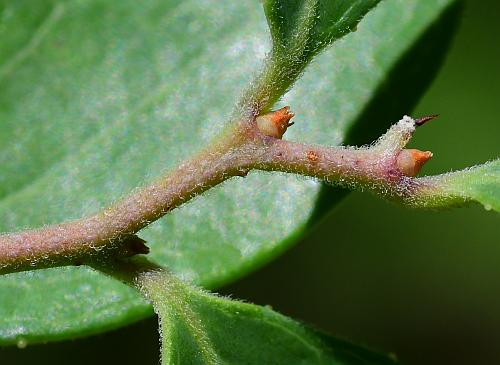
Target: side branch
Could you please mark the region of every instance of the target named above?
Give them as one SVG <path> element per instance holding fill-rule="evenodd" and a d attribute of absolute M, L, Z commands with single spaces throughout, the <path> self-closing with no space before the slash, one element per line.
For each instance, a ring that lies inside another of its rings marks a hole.
<path fill-rule="evenodd" d="M 344 186 L 353 189 L 367 189 L 392 199 L 407 200 L 414 195 L 415 190 L 419 185 L 418 179 L 414 178 L 418 173 L 423 165 L 432 157 L 432 153 L 411 149 L 404 149 L 416 128 L 432 118 L 430 117 L 415 120 L 409 117 L 405 117 L 390 128 L 377 142 L 370 146 L 358 148 L 354 147 L 330 147 L 311 145 L 286 141 L 276 138 L 269 138 L 266 152 L 255 168 L 266 171 L 278 171 L 298 174 L 313 177 L 332 184 Z"/>

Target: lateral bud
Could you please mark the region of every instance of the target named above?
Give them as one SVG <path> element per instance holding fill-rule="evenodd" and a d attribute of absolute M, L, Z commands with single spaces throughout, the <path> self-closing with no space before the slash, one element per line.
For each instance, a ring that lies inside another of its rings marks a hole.
<path fill-rule="evenodd" d="M 267 136 L 273 137 L 279 139 L 281 139 L 287 128 L 295 123 L 289 121 L 294 115 L 294 113 L 290 112 L 290 106 L 286 106 L 280 109 L 257 117 L 256 120 L 257 126 L 261 133 Z"/>
<path fill-rule="evenodd" d="M 402 174 L 409 177 L 413 177 L 418 174 L 425 163 L 432 158 L 433 154 L 429 151 L 422 151 L 415 149 L 402 149 L 396 159 L 396 163 L 397 167 Z"/>
<path fill-rule="evenodd" d="M 131 235 L 129 236 L 128 236 L 123 240 L 123 244 L 125 249 L 125 256 L 128 257 L 134 256 L 140 254 L 148 254 L 150 251 L 149 247 L 146 245 L 146 241 L 136 235 Z"/>

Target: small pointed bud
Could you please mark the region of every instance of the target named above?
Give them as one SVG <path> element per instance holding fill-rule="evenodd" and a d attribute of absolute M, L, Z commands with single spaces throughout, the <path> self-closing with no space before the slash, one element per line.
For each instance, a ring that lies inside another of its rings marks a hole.
<path fill-rule="evenodd" d="M 262 133 L 268 136 L 276 138 L 281 139 L 283 135 L 286 131 L 289 126 L 294 124 L 289 121 L 294 115 L 294 113 L 290 112 L 290 108 L 287 106 L 277 110 L 257 117 L 256 120 L 257 126 Z"/>
<path fill-rule="evenodd" d="M 428 151 L 422 151 L 414 149 L 403 149 L 397 156 L 396 164 L 401 173 L 402 173 L 406 176 L 413 177 L 417 175 L 420 171 L 424 164 L 433 156 L 432 152 Z"/>

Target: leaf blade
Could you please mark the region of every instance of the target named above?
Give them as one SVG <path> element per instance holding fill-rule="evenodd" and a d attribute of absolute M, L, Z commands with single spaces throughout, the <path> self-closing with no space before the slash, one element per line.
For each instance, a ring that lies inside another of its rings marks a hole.
<path fill-rule="evenodd" d="M 493 210 L 500 213 L 500 158 L 486 163 L 463 170 L 421 179 L 421 184 L 422 190 L 417 192 L 416 203 L 430 206 L 431 207 L 447 207 L 457 205 L 464 205 L 472 202 L 480 204 L 487 210 Z"/>
<path fill-rule="evenodd" d="M 309 364 L 355 365 L 397 364 L 389 357 L 375 353 L 340 340 L 332 339 L 313 330 L 268 308 L 222 298 L 187 285 L 166 273 L 152 272 L 142 275 L 139 279 L 141 289 L 149 300 L 153 302 L 156 311 L 159 316 L 162 330 L 162 364 L 185 363 L 228 364 Z"/>

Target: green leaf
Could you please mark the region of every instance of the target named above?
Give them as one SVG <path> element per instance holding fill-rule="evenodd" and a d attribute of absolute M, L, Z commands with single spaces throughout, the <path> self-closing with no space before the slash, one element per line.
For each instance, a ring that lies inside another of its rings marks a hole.
<path fill-rule="evenodd" d="M 152 272 L 142 275 L 139 280 L 142 285 L 142 290 L 153 304 L 160 319 L 162 340 L 162 364 L 321 364 L 344 365 L 396 365 L 395 361 L 390 358 L 321 334 L 268 308 L 222 298 L 183 283 L 169 274 L 158 272 Z"/>
<path fill-rule="evenodd" d="M 269 48 L 267 24 L 261 5 L 253 1 L 205 0 L 166 1 L 160 0 L 134 1 L 130 0 L 46 1 L 0 1 L 0 167 L 0 231 L 10 231 L 73 219 L 101 208 L 179 163 L 220 131 L 238 94 L 251 78 Z M 392 88 L 392 95 L 383 90 L 388 80 L 401 80 L 401 74 L 419 75 L 419 80 L 432 80 L 428 67 L 437 67 L 447 46 L 440 37 L 454 32 L 449 20 L 456 19 L 452 0 L 387 0 L 367 15 L 356 31 L 317 58 L 286 99 L 296 113 L 297 124 L 287 132 L 287 138 L 318 143 L 340 144 L 375 100 L 381 111 L 364 118 L 370 131 L 399 117 L 406 110 L 394 112 L 413 103 L 423 90 Z M 244 180 L 232 180 L 167 216 L 139 234 L 150 243 L 152 259 L 187 279 L 210 289 L 228 282 L 260 266 L 288 248 L 306 230 L 318 212 L 320 183 L 276 174 L 252 173 Z M 30 343 L 76 337 L 115 328 L 151 314 L 150 306 L 128 287 L 84 267 L 51 269 L 8 275 L 0 278 L 0 344 L 10 344 L 20 340 Z M 418 67 L 391 73 L 413 49 L 423 44 L 434 53 L 413 54 L 412 60 Z"/>
<path fill-rule="evenodd" d="M 313 57 L 324 49 L 334 41 L 351 32 L 356 30 L 357 25 L 361 20 L 381 0 L 355 0 L 264 0 L 263 4 L 272 37 L 272 47 L 269 59 L 264 70 L 247 94 L 244 94 L 243 103 L 250 106 L 263 103 L 262 108 L 266 112 L 293 84 Z"/>
<path fill-rule="evenodd" d="M 380 0 L 335 0 L 331 1 L 317 0 L 264 0 L 263 4 L 272 36 L 274 48 L 280 52 L 299 52 L 304 57 L 310 58 L 315 54 L 319 52 L 335 40 L 356 29 L 357 25 L 364 15 L 380 2 Z"/>
<path fill-rule="evenodd" d="M 500 158 L 484 164 L 463 170 L 441 175 L 431 177 L 423 179 L 424 188 L 420 196 L 416 195 L 419 203 L 438 207 L 442 206 L 461 205 L 465 203 L 474 202 L 482 204 L 486 210 L 494 210 L 500 213 Z"/>

